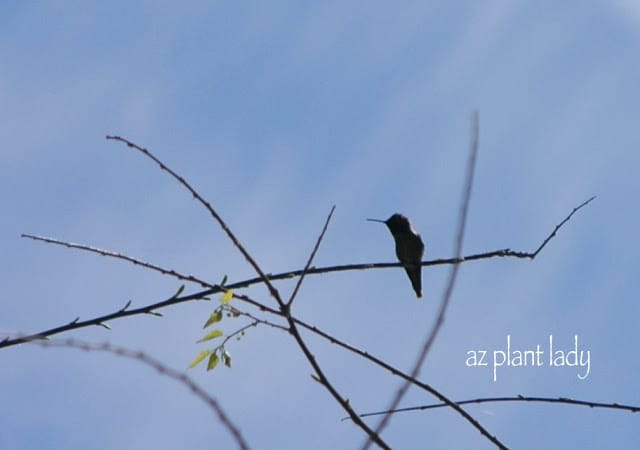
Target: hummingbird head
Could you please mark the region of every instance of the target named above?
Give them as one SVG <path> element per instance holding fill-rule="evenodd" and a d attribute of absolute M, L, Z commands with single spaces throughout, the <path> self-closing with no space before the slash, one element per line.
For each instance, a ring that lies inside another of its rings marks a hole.
<path fill-rule="evenodd" d="M 392 234 L 401 233 L 408 233 L 412 231 L 412 228 L 409 219 L 405 216 L 398 213 L 394 213 L 390 218 L 385 221 L 377 219 L 367 219 L 367 220 L 386 224 Z"/>

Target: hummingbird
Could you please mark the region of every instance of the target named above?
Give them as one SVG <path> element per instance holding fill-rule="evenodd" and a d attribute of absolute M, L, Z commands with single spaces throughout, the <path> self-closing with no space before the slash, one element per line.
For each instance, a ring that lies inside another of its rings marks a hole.
<path fill-rule="evenodd" d="M 424 244 L 419 233 L 416 232 L 408 218 L 401 214 L 395 212 L 387 221 L 376 219 L 367 219 L 367 220 L 386 224 L 394 238 L 395 244 L 396 255 L 398 259 L 404 266 L 413 288 L 418 298 L 422 297 L 421 278 L 421 263 L 424 252 Z"/>

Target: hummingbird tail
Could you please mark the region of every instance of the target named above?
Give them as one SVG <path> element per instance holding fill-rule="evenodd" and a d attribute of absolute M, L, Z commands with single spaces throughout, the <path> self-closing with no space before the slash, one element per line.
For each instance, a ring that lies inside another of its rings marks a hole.
<path fill-rule="evenodd" d="M 406 272 L 410 280 L 417 297 L 420 298 L 422 297 L 421 274 L 421 267 L 405 267 Z"/>

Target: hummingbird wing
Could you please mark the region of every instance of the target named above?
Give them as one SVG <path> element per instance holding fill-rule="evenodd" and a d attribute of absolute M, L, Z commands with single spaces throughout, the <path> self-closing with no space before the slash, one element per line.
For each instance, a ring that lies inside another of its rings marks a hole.
<path fill-rule="evenodd" d="M 406 233 L 398 235 L 396 241 L 396 254 L 398 258 L 405 266 L 405 270 L 409 278 L 413 288 L 418 298 L 422 298 L 421 275 L 422 268 L 420 264 L 424 253 L 424 245 L 419 234 Z"/>

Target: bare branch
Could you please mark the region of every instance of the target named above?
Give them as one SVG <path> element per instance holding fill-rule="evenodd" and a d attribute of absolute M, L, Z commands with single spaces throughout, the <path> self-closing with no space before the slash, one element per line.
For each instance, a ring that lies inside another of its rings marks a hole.
<path fill-rule="evenodd" d="M 182 384 L 191 390 L 191 392 L 205 402 L 216 414 L 220 422 L 225 426 L 236 442 L 239 448 L 243 450 L 248 450 L 249 447 L 240 431 L 229 418 L 223 410 L 215 398 L 210 395 L 187 375 L 184 373 L 171 368 L 157 360 L 140 351 L 135 351 L 106 342 L 98 344 L 72 339 L 67 339 L 63 340 L 55 340 L 35 341 L 32 343 L 45 347 L 69 347 L 89 351 L 102 351 L 111 353 L 126 358 L 133 359 L 153 368 L 159 373 L 175 380 Z"/>
<path fill-rule="evenodd" d="M 323 238 L 328 227 L 328 225 L 335 210 L 335 204 L 331 209 L 329 214 L 326 220 L 322 230 L 316 241 L 315 245 L 303 270 L 299 277 L 295 287 L 287 304 L 290 307 L 294 300 L 301 285 L 305 275 L 308 271 Z"/>
<path fill-rule="evenodd" d="M 21 237 L 52 244 L 59 245 L 69 248 L 81 250 L 99 254 L 99 255 L 113 258 L 123 260 L 150 270 L 158 272 L 164 275 L 168 275 L 180 280 L 196 283 L 205 288 L 211 287 L 210 283 L 206 283 L 192 275 L 186 275 L 171 269 L 168 269 L 161 266 L 132 257 L 122 253 L 107 250 L 87 245 L 64 241 L 52 238 L 23 233 Z"/>
<path fill-rule="evenodd" d="M 391 449 L 386 442 L 367 425 L 362 420 L 353 409 L 350 405 L 349 400 L 345 399 L 339 394 L 317 362 L 316 358 L 310 350 L 302 338 L 297 328 L 295 319 L 291 316 L 290 311 L 286 309 L 286 317 L 290 326 L 290 332 L 298 344 L 308 361 L 315 371 L 315 379 L 327 389 L 336 400 L 348 413 L 351 419 L 363 429 L 371 442 L 375 442 L 380 448 L 387 449 Z"/>
<path fill-rule="evenodd" d="M 325 332 L 314 326 L 308 324 L 299 319 L 295 319 L 297 324 L 307 329 L 324 338 L 333 344 L 337 345 L 350 352 L 354 353 L 380 367 L 435 396 L 437 398 L 450 407 L 465 419 L 483 435 L 493 442 L 496 438 L 489 433 L 480 423 L 458 405 L 432 386 L 417 379 L 412 377 L 371 354 L 345 342 Z"/>
<path fill-rule="evenodd" d="M 571 213 L 560 223 L 556 226 L 552 232 L 543 242 L 529 258 L 534 259 L 538 254 L 556 234 L 556 233 L 565 223 L 569 221 L 574 214 L 580 209 L 588 204 L 597 197 L 593 196 L 573 209 Z"/>
<path fill-rule="evenodd" d="M 479 398 L 467 400 L 455 401 L 456 405 L 509 402 L 525 402 L 556 403 L 583 406 L 594 408 L 601 408 L 621 410 L 635 413 L 640 411 L 640 406 L 615 403 L 608 403 L 574 399 L 563 397 L 555 397 L 525 396 L 519 395 L 518 396 L 496 397 Z M 371 416 L 404 412 L 427 410 L 451 406 L 445 402 L 441 403 L 402 408 L 391 410 L 362 414 L 361 417 L 367 417 Z M 346 417 L 341 420 L 350 420 Z"/>
<path fill-rule="evenodd" d="M 228 305 L 224 305 L 224 310 L 228 311 L 233 315 L 246 317 L 259 324 L 265 325 L 270 327 L 275 328 L 288 333 L 289 329 L 286 327 L 276 323 L 256 317 L 256 316 Z M 275 309 L 274 312 L 279 314 Z"/>
<path fill-rule="evenodd" d="M 79 244 L 47 237 L 23 233 L 20 237 L 95 253 L 112 258 L 124 260 L 160 273 L 174 277 L 180 280 L 193 282 L 209 289 L 200 293 L 194 294 L 189 300 L 225 291 L 217 285 L 208 283 L 192 275 L 183 274 L 175 270 L 166 268 L 123 254 L 83 244 Z M 533 252 L 514 251 L 509 248 L 451 258 L 441 258 L 422 262 L 420 266 L 432 266 L 450 264 L 455 264 L 498 257 L 502 258 L 507 257 L 533 260 L 555 235 L 559 229 L 579 210 L 594 200 L 597 196 L 593 196 L 573 209 L 569 215 L 565 217 Z M 367 263 L 340 265 L 321 267 L 310 267 L 305 271 L 304 269 L 266 275 L 270 281 L 274 281 L 293 278 L 301 276 L 303 272 L 307 275 L 313 275 L 354 270 L 382 269 L 394 267 L 404 267 L 402 263 L 396 262 L 386 263 Z M 257 277 L 225 285 L 228 289 L 238 289 L 262 282 L 261 278 Z"/>
<path fill-rule="evenodd" d="M 167 166 L 149 151 L 126 139 L 118 136 L 106 136 L 106 140 L 114 140 L 119 141 L 140 152 L 157 163 L 162 170 L 168 173 L 188 190 L 196 200 L 202 204 L 216 221 L 227 235 L 234 245 L 241 253 L 256 272 L 267 287 L 271 295 L 275 298 L 279 296 L 278 292 L 260 268 L 256 262 L 236 237 L 221 217 L 213 208 L 208 201 L 203 198 L 183 177 L 179 175 Z"/>

